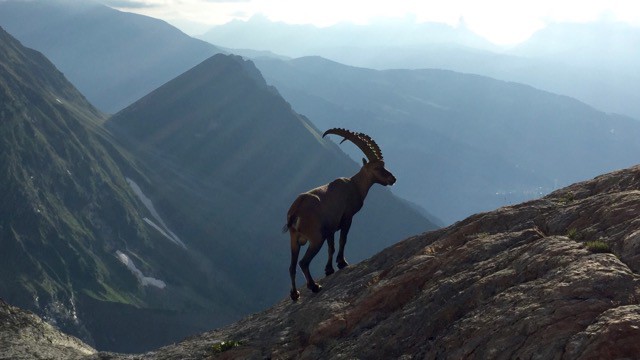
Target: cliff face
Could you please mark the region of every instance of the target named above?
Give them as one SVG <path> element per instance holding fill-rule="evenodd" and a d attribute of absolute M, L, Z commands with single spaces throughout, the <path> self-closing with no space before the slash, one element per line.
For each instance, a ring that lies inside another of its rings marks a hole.
<path fill-rule="evenodd" d="M 323 290 L 316 295 L 305 289 L 299 302 L 292 302 L 287 298 L 272 308 L 231 325 L 146 354 L 137 355 L 93 354 L 87 358 L 165 359 L 238 358 L 249 359 L 318 358 L 483 359 L 589 359 L 636 358 L 640 351 L 640 275 L 640 165 L 570 186 L 541 199 L 476 215 L 449 227 L 407 239 L 356 265 L 351 266 L 322 280 Z"/>
<path fill-rule="evenodd" d="M 571 359 L 634 358 L 640 353 L 640 281 L 640 165 L 570 186 L 541 199 L 472 216 L 447 228 L 410 238 L 359 264 L 338 272 L 322 281 L 323 289 L 318 295 L 303 290 L 301 300 L 295 303 L 287 299 L 268 310 L 232 325 L 138 357 L 146 359 L 199 358 L 214 356 L 225 358 L 428 358 L 472 358 Z M 227 350 L 218 345 L 222 340 L 234 346 Z"/>

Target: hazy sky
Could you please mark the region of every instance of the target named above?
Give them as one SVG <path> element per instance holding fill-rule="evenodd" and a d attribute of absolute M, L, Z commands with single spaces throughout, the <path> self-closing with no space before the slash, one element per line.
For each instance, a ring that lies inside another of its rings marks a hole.
<path fill-rule="evenodd" d="M 246 20 L 257 14 L 261 14 L 274 21 L 301 24 L 314 24 L 318 26 L 327 26 L 340 22 L 363 24 L 376 20 L 393 18 L 419 22 L 434 21 L 457 26 L 462 18 L 470 29 L 492 41 L 501 44 L 510 44 L 522 41 L 549 22 L 584 22 L 602 19 L 624 21 L 640 27 L 640 1 L 634 0 L 450 0 L 412 0 L 391 0 L 387 1 L 371 0 L 102 0 L 102 2 L 122 10 L 134 12 L 162 19 L 178 27 L 190 35 L 199 35 L 213 25 L 222 24 L 234 19 Z"/>

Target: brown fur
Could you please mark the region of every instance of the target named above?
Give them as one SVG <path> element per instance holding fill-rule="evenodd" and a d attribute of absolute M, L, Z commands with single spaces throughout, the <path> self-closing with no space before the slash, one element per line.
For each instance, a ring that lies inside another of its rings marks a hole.
<path fill-rule="evenodd" d="M 350 178 L 340 178 L 329 183 L 311 190 L 298 196 L 289 209 L 285 229 L 289 231 L 291 242 L 291 262 L 289 270 L 292 284 L 291 297 L 295 302 L 299 297 L 299 293 L 296 288 L 295 277 L 300 246 L 304 245 L 308 242 L 309 246 L 299 264 L 307 281 L 307 287 L 314 292 L 320 291 L 321 287 L 313 279 L 309 271 L 309 264 L 327 239 L 329 257 L 325 270 L 326 276 L 335 272 L 332 263 L 335 249 L 334 238 L 334 233 L 340 230 L 339 250 L 336 259 L 339 270 L 349 265 L 344 258 L 344 248 L 353 217 L 361 208 L 371 186 L 376 183 L 387 186 L 395 184 L 396 178 L 385 169 L 383 160 L 367 162 L 363 159 L 363 165 L 359 172 Z"/>

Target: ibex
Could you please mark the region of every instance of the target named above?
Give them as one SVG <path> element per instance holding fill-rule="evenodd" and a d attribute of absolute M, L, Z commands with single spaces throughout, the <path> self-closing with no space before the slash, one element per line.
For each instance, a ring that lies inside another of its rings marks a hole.
<path fill-rule="evenodd" d="M 344 257 L 344 249 L 353 217 L 361 208 L 371 186 L 375 183 L 387 186 L 395 183 L 396 179 L 392 173 L 386 170 L 381 151 L 378 145 L 368 136 L 362 133 L 356 133 L 345 129 L 333 128 L 326 131 L 323 135 L 333 134 L 345 137 L 341 142 L 348 140 L 360 148 L 368 159 L 368 161 L 363 158 L 363 165 L 359 172 L 350 178 L 339 178 L 329 183 L 311 190 L 298 196 L 289 209 L 287 216 L 287 222 L 282 231 L 289 231 L 291 244 L 291 263 L 289 269 L 292 287 L 290 294 L 291 299 L 295 301 L 299 298 L 300 294 L 296 287 L 295 279 L 297 263 L 300 247 L 308 242 L 309 246 L 299 264 L 306 279 L 307 287 L 315 293 L 321 291 L 321 286 L 314 281 L 309 270 L 310 262 L 318 252 L 326 239 L 328 246 L 328 261 L 325 268 L 325 275 L 331 275 L 334 271 L 332 262 L 335 249 L 334 238 L 334 233 L 340 230 L 339 247 L 336 263 L 340 270 L 349 265 Z"/>

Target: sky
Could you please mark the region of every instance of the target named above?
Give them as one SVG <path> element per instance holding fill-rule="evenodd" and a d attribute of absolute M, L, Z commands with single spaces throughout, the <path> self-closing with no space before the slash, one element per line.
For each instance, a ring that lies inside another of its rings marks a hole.
<path fill-rule="evenodd" d="M 515 44 L 525 40 L 536 31 L 553 22 L 586 22 L 602 20 L 621 21 L 640 27 L 640 1 L 634 0 L 440 0 L 389 0 L 385 1 L 375 0 L 101 0 L 106 4 L 121 10 L 138 13 L 165 20 L 190 35 L 200 35 L 213 26 L 223 24 L 235 19 L 246 20 L 255 15 L 262 15 L 273 21 L 279 21 L 296 24 L 312 24 L 323 28 L 343 21 L 362 25 L 377 21 L 399 20 L 417 22 L 438 22 L 456 26 L 463 22 L 469 29 L 495 43 L 502 45 Z"/>

